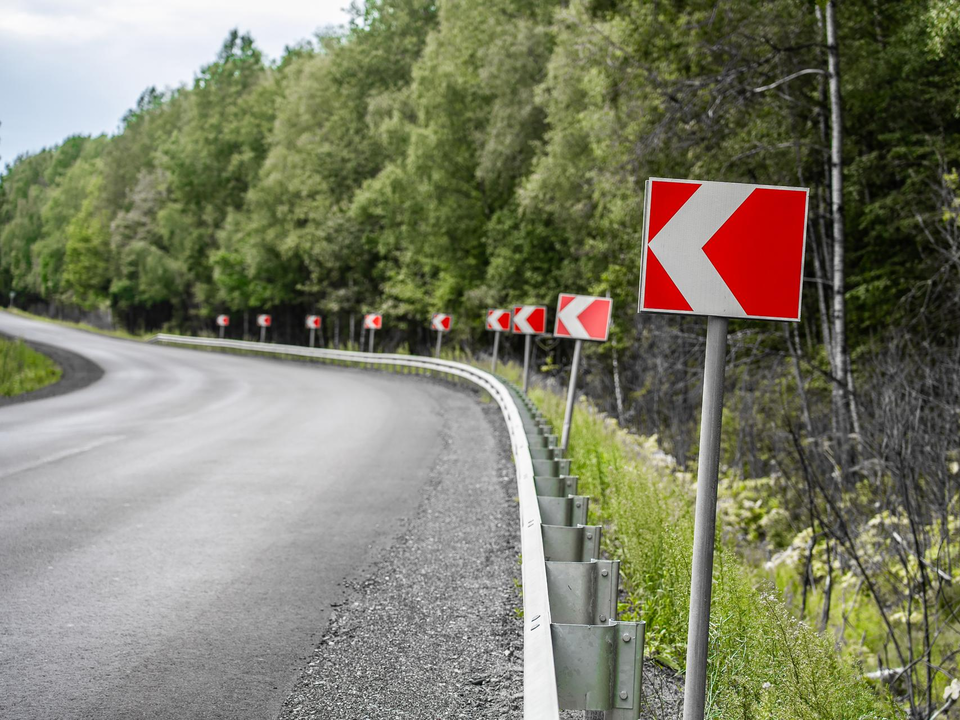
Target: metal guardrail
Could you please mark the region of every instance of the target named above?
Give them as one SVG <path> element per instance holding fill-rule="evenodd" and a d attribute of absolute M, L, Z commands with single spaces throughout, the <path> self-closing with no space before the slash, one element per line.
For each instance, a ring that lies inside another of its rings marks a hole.
<path fill-rule="evenodd" d="M 607 720 L 635 720 L 639 716 L 644 634 L 644 623 L 616 622 L 620 562 L 599 559 L 601 527 L 586 525 L 589 498 L 577 495 L 577 478 L 569 475 L 569 461 L 560 457 L 555 436 L 541 414 L 520 390 L 490 373 L 462 363 L 410 355 L 368 353 L 253 342 L 158 334 L 148 342 L 309 358 L 319 361 L 388 368 L 405 367 L 464 379 L 485 390 L 498 405 L 507 425 L 516 466 L 520 514 L 524 632 L 523 691 L 525 720 L 557 720 L 560 708 L 603 711 Z"/>

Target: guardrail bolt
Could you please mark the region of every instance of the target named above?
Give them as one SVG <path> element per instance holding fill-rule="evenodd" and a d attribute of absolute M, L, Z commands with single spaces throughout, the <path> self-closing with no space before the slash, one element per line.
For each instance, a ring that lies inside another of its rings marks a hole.
<path fill-rule="evenodd" d="M 628 694 L 627 691 L 622 691 L 618 694 L 622 700 L 626 700 L 628 698 Z"/>
<path fill-rule="evenodd" d="M 607 620 L 607 616 L 602 614 L 599 617 L 601 623 L 605 623 Z"/>
<path fill-rule="evenodd" d="M 630 642 L 632 638 L 631 637 L 628 633 L 624 633 L 622 637 L 622 639 L 625 643 L 629 643 Z"/>
<path fill-rule="evenodd" d="M 591 533 L 587 533 L 586 536 L 588 540 L 592 540 L 593 538 L 593 534 Z"/>
<path fill-rule="evenodd" d="M 608 570 L 604 569 L 602 570 L 601 571 L 601 575 L 604 577 L 608 576 L 609 573 Z"/>

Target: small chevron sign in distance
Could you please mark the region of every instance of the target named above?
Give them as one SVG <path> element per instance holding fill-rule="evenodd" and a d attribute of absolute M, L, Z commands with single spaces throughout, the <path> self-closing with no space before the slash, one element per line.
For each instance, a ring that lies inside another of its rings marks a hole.
<path fill-rule="evenodd" d="M 511 314 L 510 310 L 504 309 L 490 309 L 487 311 L 486 326 L 486 330 L 497 332 L 509 332 L 511 323 Z"/>
<path fill-rule="evenodd" d="M 808 189 L 720 182 L 650 178 L 646 184 L 639 310 L 720 317 L 799 321 L 808 196 Z"/>
<path fill-rule="evenodd" d="M 228 327 L 230 323 L 230 319 L 228 315 L 222 314 L 217 316 L 216 320 L 216 324 L 220 327 Z"/>
<path fill-rule="evenodd" d="M 369 313 L 364 315 L 364 323 L 363 325 L 364 329 L 373 330 L 377 330 L 382 329 L 382 314 L 378 313 Z"/>
<path fill-rule="evenodd" d="M 547 310 L 546 306 L 524 305 L 514 307 L 513 316 L 513 332 L 517 334 L 532 335 L 546 334 L 546 314 Z"/>
<path fill-rule="evenodd" d="M 555 337 L 604 342 L 608 339 L 612 312 L 612 302 L 611 298 L 568 294 L 559 294 L 554 334 Z"/>
<path fill-rule="evenodd" d="M 432 323 L 431 325 L 432 329 L 441 332 L 450 332 L 452 321 L 452 316 L 441 313 L 435 313 L 432 317 Z"/>
<path fill-rule="evenodd" d="M 319 329 L 321 326 L 321 317 L 316 315 L 307 315 L 305 324 L 307 328 L 312 329 Z"/>
<path fill-rule="evenodd" d="M 257 317 L 257 325 L 262 328 L 267 328 L 271 326 L 272 322 L 272 316 L 268 314 L 259 314 Z"/>

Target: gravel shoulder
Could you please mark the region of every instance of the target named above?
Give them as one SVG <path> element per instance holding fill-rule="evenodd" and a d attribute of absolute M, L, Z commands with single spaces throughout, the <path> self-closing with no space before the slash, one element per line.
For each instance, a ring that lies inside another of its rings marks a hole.
<path fill-rule="evenodd" d="M 84 388 L 100 379 L 105 371 L 97 364 L 84 356 L 54 345 L 24 339 L 25 344 L 53 360 L 62 369 L 62 375 L 59 381 L 34 391 L 10 397 L 0 397 L 0 407 L 25 402 L 58 396 Z M 12 340 L 18 338 L 0 333 L 4 337 Z"/>
<path fill-rule="evenodd" d="M 322 719 L 449 718 L 520 718 L 522 710 L 522 656 L 519 581 L 520 576 L 515 477 L 506 430 L 497 406 L 478 402 L 475 391 L 464 391 L 444 407 L 443 451 L 433 469 L 418 510 L 397 542 L 384 554 L 368 578 L 346 583 L 344 601 L 336 604 L 320 642 L 278 715 L 284 720 Z"/>

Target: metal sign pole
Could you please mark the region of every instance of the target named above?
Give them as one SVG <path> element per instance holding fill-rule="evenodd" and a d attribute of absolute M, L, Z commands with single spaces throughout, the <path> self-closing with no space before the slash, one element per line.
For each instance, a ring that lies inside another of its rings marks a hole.
<path fill-rule="evenodd" d="M 492 368 L 491 372 L 496 373 L 497 366 L 498 360 L 498 351 L 500 332 L 494 332 L 494 343 L 492 364 Z"/>
<path fill-rule="evenodd" d="M 372 327 L 369 331 L 369 347 L 368 352 L 373 354 L 374 348 L 374 335 L 375 331 Z"/>
<path fill-rule="evenodd" d="M 575 345 L 568 390 L 567 402 L 565 410 L 561 440 L 561 450 L 565 456 L 568 446 L 570 429 L 576 394 L 576 387 L 579 364 L 583 341 L 578 339 L 575 343 Z"/>
<path fill-rule="evenodd" d="M 443 332 L 438 331 L 435 356 L 438 360 L 440 358 L 441 346 L 442 342 Z"/>
<path fill-rule="evenodd" d="M 704 720 L 709 626 L 716 523 L 717 494 L 721 427 L 728 320 L 724 318 L 708 316 L 696 502 L 686 671 L 683 720 Z"/>
<path fill-rule="evenodd" d="M 311 348 L 314 347 L 315 343 L 315 328 L 311 327 L 310 329 L 309 336 L 309 344 Z"/>
<path fill-rule="evenodd" d="M 219 328 L 219 337 L 220 339 L 224 339 L 224 334 L 225 328 L 222 324 Z"/>
<path fill-rule="evenodd" d="M 265 342 L 266 326 L 261 326 L 260 331 L 260 341 L 261 343 Z"/>
<path fill-rule="evenodd" d="M 523 370 L 523 392 L 526 393 L 528 389 L 529 373 L 529 369 L 531 357 L 532 337 L 531 335 L 525 335 L 524 365 Z"/>

